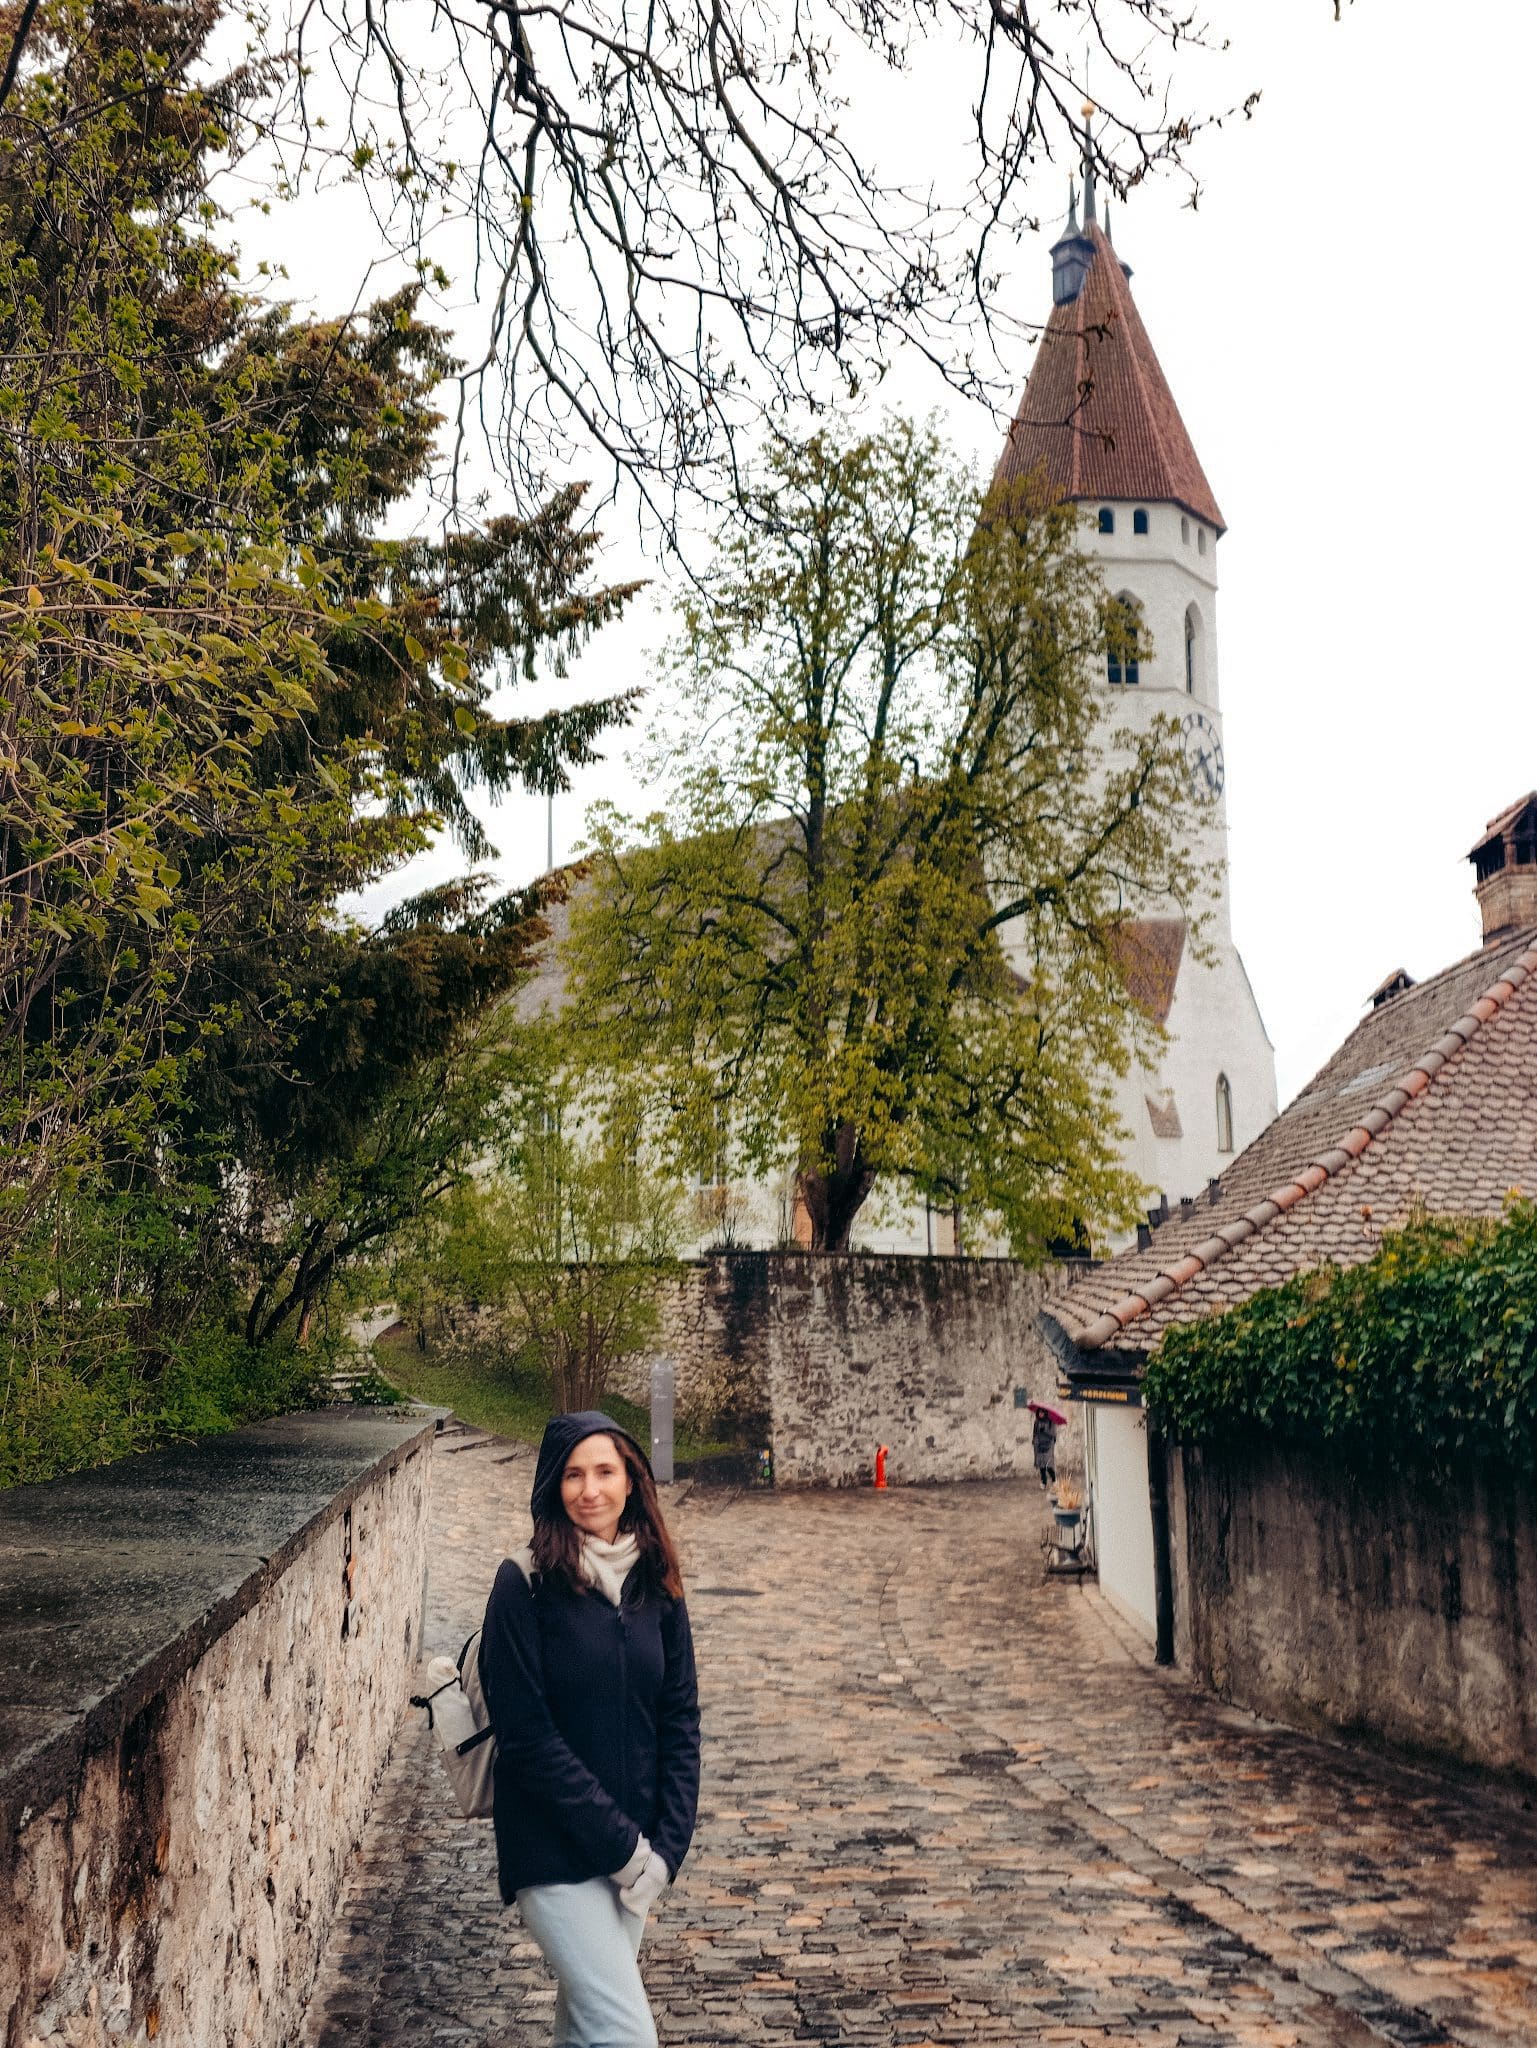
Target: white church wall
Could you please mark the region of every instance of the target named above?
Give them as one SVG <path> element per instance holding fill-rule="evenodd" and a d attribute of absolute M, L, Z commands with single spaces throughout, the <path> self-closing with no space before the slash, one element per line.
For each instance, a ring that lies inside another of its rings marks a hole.
<path fill-rule="evenodd" d="M 1151 1140 L 1156 1169 L 1150 1183 L 1173 1200 L 1203 1196 L 1209 1180 L 1222 1172 L 1277 1114 L 1277 1100 L 1273 1052 L 1239 955 L 1229 942 L 1207 964 L 1185 959 L 1168 1020 L 1169 1042 L 1155 1073 L 1141 1073 L 1143 1126 L 1151 1128 L 1145 1097 L 1154 1095 L 1177 1112 L 1181 1135 Z M 1223 1147 L 1218 1108 L 1218 1082 L 1226 1077 L 1231 1111 L 1231 1144 Z"/>
<path fill-rule="evenodd" d="M 1085 545 L 1101 564 L 1106 586 L 1114 594 L 1128 593 L 1139 600 L 1152 649 L 1151 657 L 1141 665 L 1141 688 L 1193 696 L 1206 707 L 1219 705 L 1215 659 L 1204 659 L 1194 693 L 1186 690 L 1184 625 L 1187 608 L 1194 602 L 1199 613 L 1205 657 L 1214 654 L 1216 639 L 1216 539 L 1213 531 L 1171 505 L 1146 505 L 1149 533 L 1139 536 L 1132 531 L 1136 505 L 1126 501 L 1106 502 L 1116 521 L 1114 534 L 1102 534 L 1097 527 L 1098 505 L 1086 504 Z M 1197 542 L 1201 531 L 1207 536 L 1206 554 L 1199 554 Z M 1181 540 L 1182 522 L 1191 537 Z"/>

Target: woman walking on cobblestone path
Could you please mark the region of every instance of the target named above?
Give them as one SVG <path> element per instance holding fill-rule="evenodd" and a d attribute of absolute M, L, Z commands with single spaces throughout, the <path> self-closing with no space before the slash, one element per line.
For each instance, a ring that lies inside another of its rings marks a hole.
<path fill-rule="evenodd" d="M 479 1654 L 481 1680 L 497 1741 L 494 1820 L 502 1898 L 513 1901 L 557 1979 L 555 2048 L 656 2048 L 657 2034 L 636 1960 L 648 1912 L 677 1873 L 693 1837 L 699 1777 L 699 1720 L 693 1648 L 677 1556 L 663 1521 L 648 1460 L 639 1444 L 605 1414 L 591 1411 L 553 1418 L 543 1435 L 532 1492 L 533 1542 L 500 1566 L 487 1609 Z"/>

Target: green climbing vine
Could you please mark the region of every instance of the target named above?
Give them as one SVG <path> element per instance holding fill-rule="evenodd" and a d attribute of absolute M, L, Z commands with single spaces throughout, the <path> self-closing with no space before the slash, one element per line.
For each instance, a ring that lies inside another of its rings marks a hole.
<path fill-rule="evenodd" d="M 1222 1313 L 1171 1328 L 1147 1368 L 1143 1397 L 1163 1426 L 1187 1442 L 1232 1443 L 1258 1435 L 1399 1468 L 1493 1463 L 1527 1477 L 1537 1476 L 1537 1204 L 1513 1195 L 1501 1219 L 1476 1222 L 1427 1217 L 1384 1235 L 1375 1256 L 1361 1266 L 1310 1271 Z"/>

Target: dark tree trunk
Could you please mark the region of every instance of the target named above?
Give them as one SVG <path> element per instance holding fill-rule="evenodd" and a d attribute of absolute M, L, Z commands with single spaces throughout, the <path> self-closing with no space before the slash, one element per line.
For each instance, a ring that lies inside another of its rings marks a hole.
<path fill-rule="evenodd" d="M 829 1149 L 833 1163 L 831 1169 L 802 1168 L 797 1177 L 797 1188 L 811 1224 L 811 1249 L 846 1252 L 853 1222 L 873 1187 L 877 1175 L 862 1157 L 856 1129 L 850 1124 L 839 1125 Z"/>

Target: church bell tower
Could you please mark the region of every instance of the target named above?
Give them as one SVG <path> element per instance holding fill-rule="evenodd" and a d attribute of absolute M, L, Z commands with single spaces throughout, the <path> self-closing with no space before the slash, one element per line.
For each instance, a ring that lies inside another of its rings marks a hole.
<path fill-rule="evenodd" d="M 1131 294 L 1131 274 L 1100 221 L 1086 106 L 1082 209 L 1073 191 L 1066 225 L 1052 248 L 1052 310 L 993 481 L 1006 485 L 1039 474 L 1084 514 L 1083 544 L 1099 561 L 1107 590 L 1141 626 L 1134 652 L 1105 655 L 1100 685 L 1106 727 L 1146 730 L 1160 714 L 1176 722 L 1193 805 L 1191 854 L 1213 877 L 1210 965 L 1192 960 L 1182 919 L 1173 905 L 1149 906 L 1123 928 L 1126 979 L 1133 998 L 1165 1025 L 1170 1041 L 1158 1072 L 1136 1075 L 1123 1092 L 1123 1120 L 1132 1134 L 1132 1163 L 1151 1187 L 1173 1196 L 1194 1195 L 1276 1114 L 1275 1060 L 1231 933 L 1228 887 L 1227 779 L 1217 641 L 1217 550 L 1226 525 Z"/>

